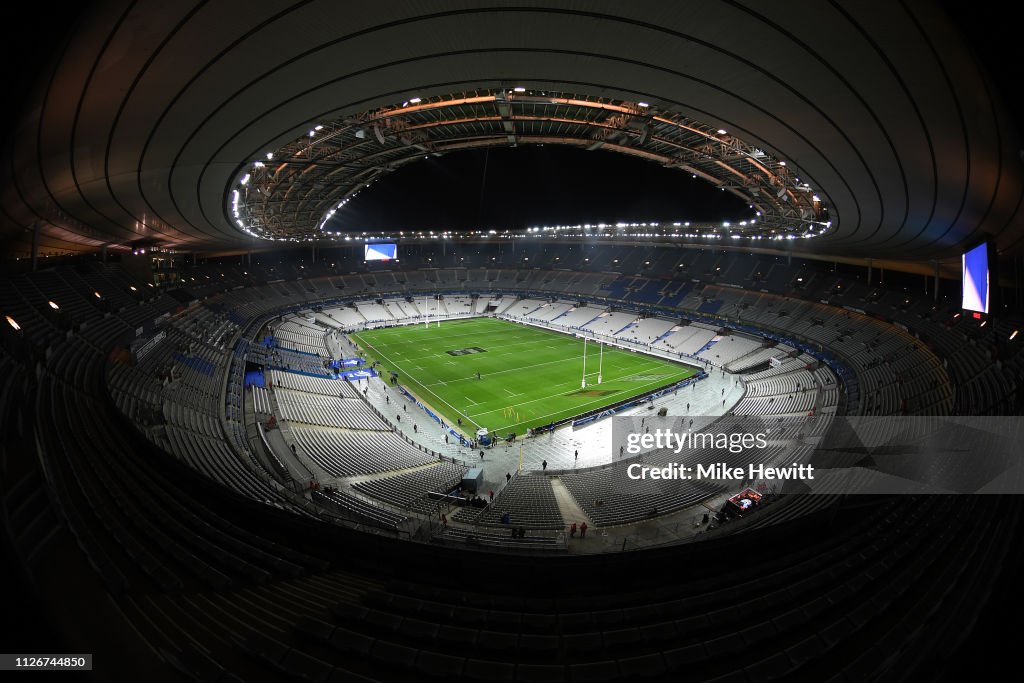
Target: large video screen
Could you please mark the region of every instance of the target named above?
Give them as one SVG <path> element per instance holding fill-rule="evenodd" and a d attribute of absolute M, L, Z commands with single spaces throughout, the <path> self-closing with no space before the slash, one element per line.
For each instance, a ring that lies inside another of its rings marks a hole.
<path fill-rule="evenodd" d="M 986 242 L 964 253 L 962 257 L 962 309 L 985 314 L 989 314 L 989 279 L 988 246 Z"/>
<path fill-rule="evenodd" d="M 365 246 L 364 261 L 386 261 L 396 259 L 397 253 L 397 245 L 394 243 L 367 243 Z"/>

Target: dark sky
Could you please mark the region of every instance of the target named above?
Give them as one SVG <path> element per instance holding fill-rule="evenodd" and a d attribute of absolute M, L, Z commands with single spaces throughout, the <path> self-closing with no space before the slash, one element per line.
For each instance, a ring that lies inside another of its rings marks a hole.
<path fill-rule="evenodd" d="M 754 215 L 748 205 L 732 194 L 715 189 L 705 181 L 691 179 L 690 174 L 612 152 L 588 151 L 559 145 L 527 146 L 458 152 L 414 162 L 386 176 L 354 198 L 336 217 L 328 229 L 347 231 L 390 229 L 509 229 L 563 223 L 632 221 L 743 220 Z"/>

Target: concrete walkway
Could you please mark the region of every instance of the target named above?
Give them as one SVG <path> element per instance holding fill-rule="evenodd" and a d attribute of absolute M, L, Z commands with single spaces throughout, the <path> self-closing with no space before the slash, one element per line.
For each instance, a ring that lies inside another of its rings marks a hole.
<path fill-rule="evenodd" d="M 589 518 L 563 483 L 558 477 L 551 477 L 550 481 L 554 495 L 563 519 L 568 527 L 574 522 L 579 524 L 585 520 L 589 526 L 593 527 L 593 521 Z"/>

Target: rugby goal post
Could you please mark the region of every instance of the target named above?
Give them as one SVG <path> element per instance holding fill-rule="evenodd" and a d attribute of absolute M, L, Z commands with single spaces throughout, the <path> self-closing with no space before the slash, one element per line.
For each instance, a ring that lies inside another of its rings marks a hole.
<path fill-rule="evenodd" d="M 586 369 L 587 357 L 587 337 L 584 333 L 582 336 L 584 341 L 583 358 L 583 367 L 581 385 L 581 389 L 585 389 L 587 386 L 587 373 Z M 600 385 L 603 379 L 603 348 L 604 344 L 595 339 L 599 344 L 599 367 L 597 373 L 597 384 Z"/>

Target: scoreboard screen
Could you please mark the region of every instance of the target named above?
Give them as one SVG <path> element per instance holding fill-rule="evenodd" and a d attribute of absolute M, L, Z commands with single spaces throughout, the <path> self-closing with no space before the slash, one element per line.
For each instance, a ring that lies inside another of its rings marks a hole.
<path fill-rule="evenodd" d="M 384 261 L 395 260 L 397 255 L 397 244 L 393 243 L 365 243 L 364 261 Z"/>
<path fill-rule="evenodd" d="M 989 314 L 989 299 L 990 273 L 988 259 L 988 244 L 984 243 L 962 254 L 962 309 L 983 314 Z"/>

